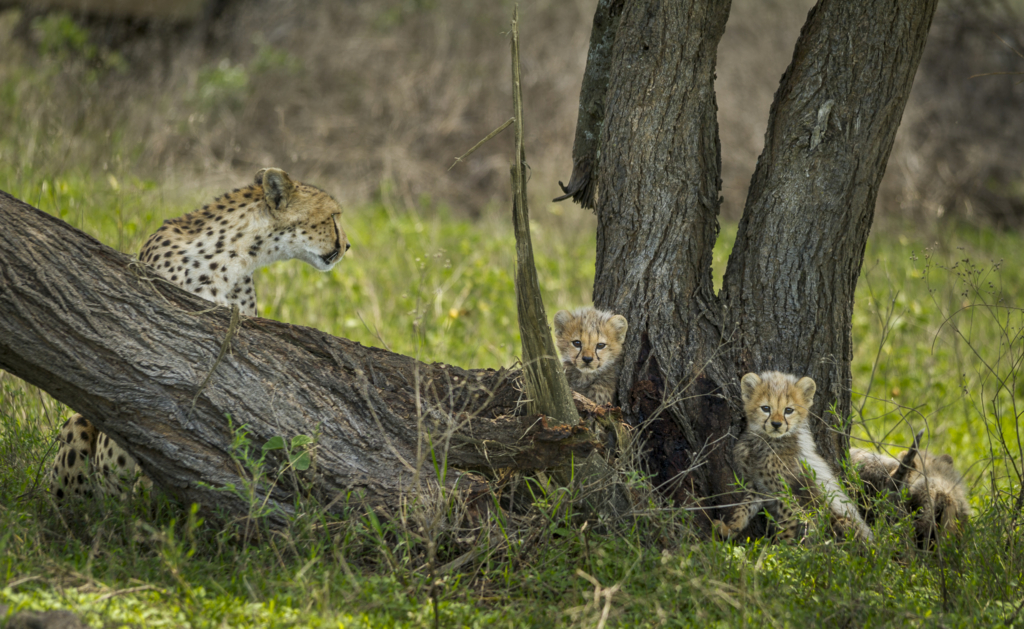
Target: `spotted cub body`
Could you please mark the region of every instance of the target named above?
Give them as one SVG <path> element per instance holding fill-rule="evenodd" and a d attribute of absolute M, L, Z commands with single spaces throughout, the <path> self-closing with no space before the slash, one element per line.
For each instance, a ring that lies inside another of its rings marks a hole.
<path fill-rule="evenodd" d="M 611 404 L 614 400 L 620 367 L 620 360 L 628 324 L 623 316 L 589 307 L 584 307 L 572 311 L 562 310 L 555 314 L 554 321 L 556 344 L 570 388 L 599 404 Z"/>
<path fill-rule="evenodd" d="M 242 315 L 257 315 L 255 292 L 252 276 L 257 269 L 277 261 L 300 259 L 322 271 L 331 270 L 350 247 L 339 221 L 341 207 L 333 197 L 317 187 L 294 181 L 280 169 L 268 168 L 257 172 L 254 183 L 220 196 L 199 210 L 165 222 L 143 245 L 139 258 L 162 278 L 186 290 L 224 306 L 238 306 Z M 76 414 L 61 427 L 60 447 L 50 475 L 52 492 L 59 500 L 72 495 L 89 496 L 96 487 L 107 494 L 124 495 L 132 480 L 142 475 L 138 463 L 106 435 L 100 432 L 84 417 Z"/>
<path fill-rule="evenodd" d="M 765 372 L 760 374 L 748 373 L 741 380 L 742 401 L 747 423 L 733 450 L 733 467 L 747 487 L 741 503 L 736 507 L 728 520 L 715 520 L 714 525 L 715 533 L 724 538 L 734 538 L 747 528 L 752 517 L 765 508 L 774 519 L 778 529 L 777 537 L 786 541 L 800 538 L 803 527 L 803 507 L 813 501 L 826 500 L 837 524 L 842 528 L 852 528 L 859 539 L 872 539 L 871 531 L 839 484 L 829 466 L 818 453 L 808 423 L 809 413 L 816 390 L 815 382 L 809 377 L 799 378 L 778 372 Z M 785 499 L 791 494 L 795 500 Z"/>
<path fill-rule="evenodd" d="M 912 513 L 917 540 L 920 546 L 926 547 L 946 534 L 959 534 L 972 513 L 963 476 L 955 469 L 952 457 L 947 454 L 939 456 L 923 451 L 917 452 L 911 467 L 900 482 L 893 481 L 908 454 L 907 450 L 893 457 L 858 448 L 850 448 L 850 461 L 865 484 L 865 488 L 878 494 L 887 493 L 893 496 L 904 496 L 901 490 L 906 489 L 905 500 L 900 501 L 907 512 Z"/>

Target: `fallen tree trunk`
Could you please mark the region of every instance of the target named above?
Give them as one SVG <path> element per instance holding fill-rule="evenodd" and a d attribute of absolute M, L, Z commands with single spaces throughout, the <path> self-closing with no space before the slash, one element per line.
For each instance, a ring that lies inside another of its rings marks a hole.
<path fill-rule="evenodd" d="M 584 427 L 548 427 L 543 416 L 514 417 L 521 395 L 520 372 L 463 369 L 443 364 L 431 364 L 331 336 L 317 330 L 259 318 L 246 318 L 233 330 L 230 312 L 148 274 L 145 266 L 0 190 L 0 347 L 0 367 L 44 390 L 85 416 L 134 456 L 153 480 L 183 500 L 219 505 L 235 516 L 247 513 L 246 501 L 223 487 L 241 487 L 251 480 L 232 445 L 238 427 L 243 426 L 257 449 L 273 437 L 315 436 L 314 465 L 304 476 L 317 498 L 327 504 L 350 492 L 361 493 L 368 504 L 392 507 L 425 484 L 476 494 L 486 491 L 487 481 L 477 474 L 455 471 L 438 480 L 432 462 L 446 458 L 448 469 L 514 468 L 524 470 L 561 466 L 573 455 L 583 458 L 598 447 Z M 295 487 L 282 483 L 258 488 L 281 524 L 294 501 Z"/>

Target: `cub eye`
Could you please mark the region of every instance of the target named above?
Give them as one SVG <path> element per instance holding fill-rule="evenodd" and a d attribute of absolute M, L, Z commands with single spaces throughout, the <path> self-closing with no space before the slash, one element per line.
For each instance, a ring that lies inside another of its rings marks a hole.
<path fill-rule="evenodd" d="M 766 413 L 770 414 L 771 410 L 770 406 L 761 406 L 761 410 Z"/>
<path fill-rule="evenodd" d="M 784 411 L 785 415 L 787 415 L 787 416 L 793 413 L 794 411 L 794 409 L 787 407 Z"/>
<path fill-rule="evenodd" d="M 577 340 L 574 340 L 572 343 L 573 346 L 577 348 L 580 348 L 581 346 L 581 341 Z"/>
<path fill-rule="evenodd" d="M 604 349 L 606 346 L 606 344 L 604 343 L 599 343 L 596 345 L 596 349 L 601 350 L 599 349 Z"/>

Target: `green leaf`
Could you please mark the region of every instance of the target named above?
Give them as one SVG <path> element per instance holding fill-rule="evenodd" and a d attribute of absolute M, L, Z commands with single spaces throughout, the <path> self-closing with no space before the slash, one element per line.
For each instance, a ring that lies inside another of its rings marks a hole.
<path fill-rule="evenodd" d="M 265 453 L 274 450 L 284 449 L 285 445 L 284 439 L 279 436 L 274 436 L 263 445 L 262 450 Z"/>
<path fill-rule="evenodd" d="M 311 466 L 311 458 L 307 452 L 300 453 L 302 454 L 294 455 L 291 459 L 291 465 L 298 471 L 305 471 Z"/>
<path fill-rule="evenodd" d="M 309 436 L 300 434 L 293 437 L 291 441 L 291 447 L 293 450 L 297 448 L 305 446 L 313 443 L 313 438 Z"/>

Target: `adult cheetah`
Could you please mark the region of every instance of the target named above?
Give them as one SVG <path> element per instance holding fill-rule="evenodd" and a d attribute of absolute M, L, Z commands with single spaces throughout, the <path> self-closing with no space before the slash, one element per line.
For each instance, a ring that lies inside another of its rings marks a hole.
<path fill-rule="evenodd" d="M 332 196 L 317 187 L 294 181 L 281 169 L 266 168 L 257 172 L 253 184 L 222 195 L 200 209 L 165 222 L 144 244 L 138 257 L 160 276 L 186 290 L 225 306 L 238 306 L 241 313 L 250 316 L 257 315 L 255 291 L 251 275 L 258 269 L 277 261 L 301 259 L 321 271 L 331 270 L 351 247 L 338 220 L 342 208 Z M 59 438 L 60 447 L 51 470 L 51 488 L 58 501 L 72 495 L 91 495 L 94 487 L 105 493 L 122 496 L 143 473 L 133 458 L 80 414 L 75 414 L 61 427 Z"/>

